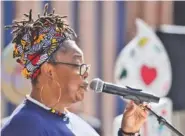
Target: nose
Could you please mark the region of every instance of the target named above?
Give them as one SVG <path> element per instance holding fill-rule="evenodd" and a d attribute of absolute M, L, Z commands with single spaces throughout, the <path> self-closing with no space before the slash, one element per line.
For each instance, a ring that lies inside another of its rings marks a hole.
<path fill-rule="evenodd" d="M 87 70 L 82 77 L 84 78 L 82 79 L 87 79 L 89 75 L 89 72 Z"/>

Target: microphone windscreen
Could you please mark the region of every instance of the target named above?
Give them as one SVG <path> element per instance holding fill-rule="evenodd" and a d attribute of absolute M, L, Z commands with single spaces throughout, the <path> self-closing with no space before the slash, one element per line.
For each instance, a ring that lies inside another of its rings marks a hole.
<path fill-rule="evenodd" d="M 90 89 L 94 90 L 96 93 L 99 93 L 103 91 L 103 88 L 104 82 L 98 78 L 94 78 L 90 83 Z"/>

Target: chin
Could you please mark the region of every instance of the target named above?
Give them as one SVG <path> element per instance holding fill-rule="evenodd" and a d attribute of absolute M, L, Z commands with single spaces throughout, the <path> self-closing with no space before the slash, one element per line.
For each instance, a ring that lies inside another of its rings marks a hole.
<path fill-rule="evenodd" d="M 76 96 L 75 103 L 78 102 L 83 101 L 84 97 L 84 93 L 82 94 L 80 94 Z"/>

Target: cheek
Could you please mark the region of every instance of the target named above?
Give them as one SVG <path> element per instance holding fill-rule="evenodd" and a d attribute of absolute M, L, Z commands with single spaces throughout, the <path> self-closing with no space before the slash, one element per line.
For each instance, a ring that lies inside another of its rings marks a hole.
<path fill-rule="evenodd" d="M 78 91 L 80 86 L 80 82 L 77 80 L 73 80 L 69 82 L 68 87 L 68 91 L 72 93 L 77 92 Z"/>

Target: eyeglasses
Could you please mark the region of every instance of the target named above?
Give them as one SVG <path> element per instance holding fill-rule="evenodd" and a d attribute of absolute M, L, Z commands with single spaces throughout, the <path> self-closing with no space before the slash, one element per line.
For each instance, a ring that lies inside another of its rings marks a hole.
<path fill-rule="evenodd" d="M 52 61 L 53 64 L 61 64 L 68 65 L 76 67 L 79 67 L 80 68 L 79 75 L 82 76 L 87 72 L 88 74 L 90 70 L 90 65 L 84 64 L 79 65 L 79 64 L 68 63 L 64 62 L 58 62 Z"/>

